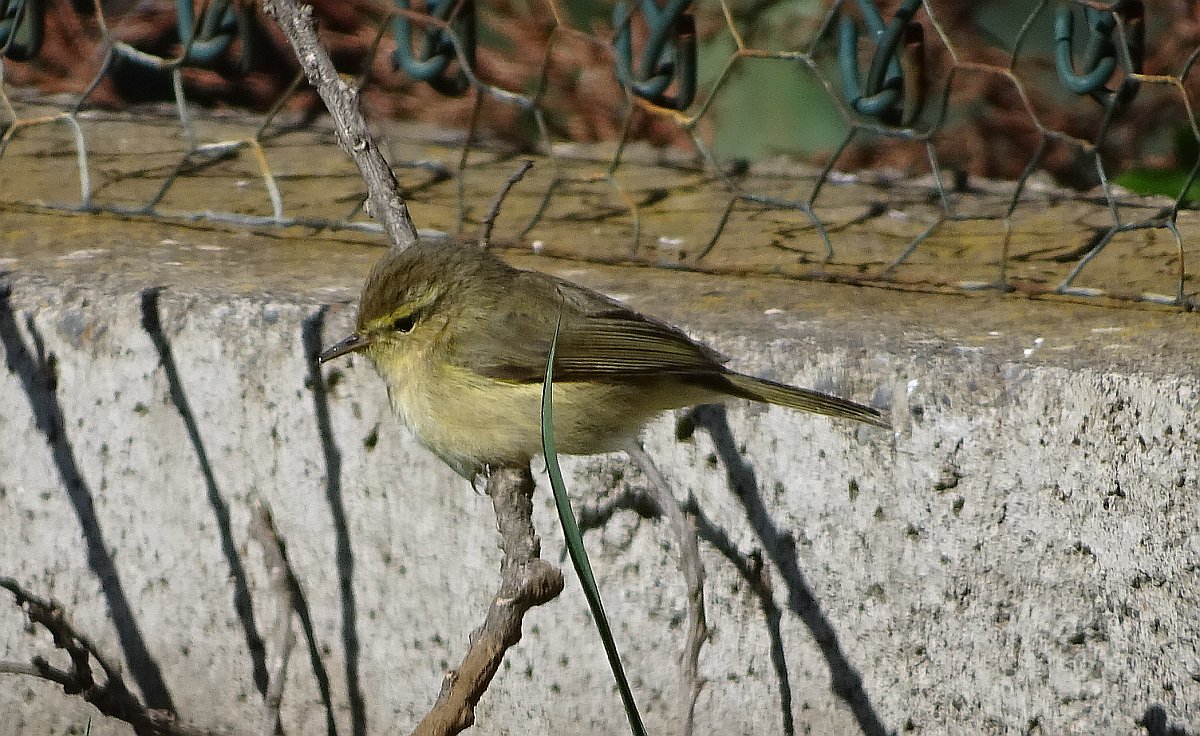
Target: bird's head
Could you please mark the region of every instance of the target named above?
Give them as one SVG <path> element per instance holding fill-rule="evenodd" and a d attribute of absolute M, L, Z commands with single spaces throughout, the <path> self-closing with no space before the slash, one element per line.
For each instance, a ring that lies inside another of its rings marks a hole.
<path fill-rule="evenodd" d="M 367 280 L 360 299 L 356 327 L 353 333 L 320 354 L 319 361 L 323 363 L 346 354 L 360 352 L 368 356 L 385 372 L 390 364 L 427 352 L 440 342 L 452 338 L 449 329 L 476 300 L 470 292 L 469 285 L 486 283 L 486 278 L 481 279 L 479 272 L 499 260 L 479 249 L 454 243 L 422 241 L 404 250 L 391 252 L 376 264 Z"/>

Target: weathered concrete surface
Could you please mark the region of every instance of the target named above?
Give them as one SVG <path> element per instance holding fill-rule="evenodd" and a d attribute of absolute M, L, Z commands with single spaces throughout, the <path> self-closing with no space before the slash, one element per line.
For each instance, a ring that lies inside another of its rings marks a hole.
<path fill-rule="evenodd" d="M 1157 734 L 1200 731 L 1200 507 L 1196 411 L 1200 349 L 1195 315 L 980 297 L 927 296 L 768 279 L 744 280 L 519 258 L 520 263 L 555 270 L 686 326 L 734 357 L 739 368 L 889 406 L 896 434 L 746 404 L 704 413 L 693 440 L 677 443 L 669 417 L 651 426 L 646 440 L 682 496 L 693 495 L 703 512 L 711 640 L 700 661 L 707 684 L 698 703 L 698 733 Z M 327 368 L 315 382 L 306 354 L 344 330 L 354 311 L 347 307 L 378 248 L 89 217 L 62 218 L 3 212 L 6 299 L 0 303 L 0 333 L 8 369 L 0 374 L 0 571 L 64 602 L 79 626 L 127 662 L 131 679 L 155 704 L 171 704 L 193 722 L 257 730 L 263 709 L 254 674 L 278 649 L 271 636 L 276 606 L 247 510 L 253 497 L 269 502 L 304 591 L 314 644 L 299 627 L 283 707 L 289 734 L 327 734 L 320 682 L 326 679 L 339 734 L 404 732 L 425 712 L 492 594 L 498 561 L 490 505 L 414 442 L 386 411 L 382 385 L 362 359 Z M 618 508 L 587 540 L 637 693 L 654 733 L 669 732 L 684 591 L 665 525 L 619 508 L 628 473 L 621 457 L 570 462 L 570 483 L 581 511 Z M 577 584 L 528 618 L 525 637 L 479 708 L 480 733 L 621 733 L 623 717 Z M 0 732 L 18 734 L 79 733 L 93 711 L 45 684 L 0 674 Z M 26 633 L 19 612 L 0 601 L 0 661 L 52 650 L 46 636 Z M 549 555 L 562 549 L 548 495 L 542 493 L 538 520 Z M 128 734 L 118 723 L 97 721 L 93 734 Z"/>

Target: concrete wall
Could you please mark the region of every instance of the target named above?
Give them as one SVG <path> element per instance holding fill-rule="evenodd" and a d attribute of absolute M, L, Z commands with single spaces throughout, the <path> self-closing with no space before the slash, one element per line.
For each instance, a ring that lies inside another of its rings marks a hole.
<path fill-rule="evenodd" d="M 1200 599 L 1196 323 L 1193 315 L 981 298 L 939 297 L 770 280 L 748 281 L 542 262 L 685 326 L 734 357 L 739 368 L 889 406 L 896 433 L 744 404 L 701 411 L 693 439 L 676 442 L 670 417 L 651 426 L 646 442 L 678 490 L 699 503 L 712 642 L 703 650 L 697 733 L 1162 734 L 1200 731 Z M 80 255 L 79 239 L 12 259 L 0 311 L 0 337 L 8 367 L 0 376 L 0 572 L 64 603 L 77 624 L 124 661 L 145 698 L 201 725 L 257 729 L 276 604 L 249 517 L 252 498 L 269 503 L 304 592 L 304 612 L 283 701 L 289 734 L 360 733 L 404 732 L 425 712 L 493 593 L 498 562 L 490 504 L 415 443 L 387 412 L 382 385 L 365 361 L 352 359 L 316 374 L 305 356 L 346 329 L 354 311 L 346 306 L 377 250 L 356 246 L 337 256 L 288 252 L 288 244 L 234 241 L 210 253 L 183 238 L 139 255 L 134 266 L 118 248 Z M 577 508 L 598 520 L 586 538 L 631 677 L 653 733 L 669 732 L 685 594 L 666 525 L 629 509 L 627 489 L 642 482 L 617 456 L 568 462 Z M 566 593 L 528 617 L 525 636 L 479 707 L 480 733 L 621 733 L 625 722 L 578 586 L 569 575 Z M 48 685 L 0 674 L 4 734 L 59 734 L 83 728 L 93 711 Z M 0 594 L 0 660 L 20 660 L 53 649 Z M 548 493 L 540 494 L 537 519 L 548 557 L 558 560 L 562 546 Z M 119 723 L 97 720 L 92 734 L 129 734 Z"/>

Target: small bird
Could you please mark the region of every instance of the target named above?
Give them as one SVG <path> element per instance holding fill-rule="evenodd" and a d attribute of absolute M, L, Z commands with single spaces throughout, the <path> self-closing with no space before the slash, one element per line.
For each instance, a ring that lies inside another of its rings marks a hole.
<path fill-rule="evenodd" d="M 320 363 L 357 351 L 368 356 L 385 382 L 393 409 L 422 443 L 470 482 L 487 467 L 526 464 L 541 452 L 541 396 L 549 349 L 558 329 L 553 377 L 554 437 L 560 454 L 587 455 L 624 449 L 650 418 L 668 410 L 737 397 L 890 428 L 878 410 L 830 395 L 738 373 L 725 367 L 726 358 L 670 325 L 640 313 L 596 291 L 550 275 L 514 268 L 483 248 L 451 242 L 422 241 L 406 249 L 390 252 L 373 269 L 362 291 L 355 332 L 320 354 Z"/>

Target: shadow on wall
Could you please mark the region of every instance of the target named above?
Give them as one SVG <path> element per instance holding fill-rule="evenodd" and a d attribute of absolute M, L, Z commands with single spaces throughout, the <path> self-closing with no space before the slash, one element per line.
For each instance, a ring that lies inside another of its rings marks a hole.
<path fill-rule="evenodd" d="M 154 287 L 141 292 L 141 324 L 154 345 L 167 380 L 170 399 L 180 416 L 193 449 L 205 484 L 208 502 L 212 508 L 220 538 L 220 546 L 227 563 L 234 588 L 232 604 L 242 626 L 247 652 L 251 660 L 254 684 L 261 695 L 266 695 L 268 683 L 265 646 L 256 624 L 245 568 L 236 548 L 231 527 L 229 508 L 220 491 L 194 415 L 185 393 L 171 347 L 162 328 L 159 301 L 162 287 Z"/>
<path fill-rule="evenodd" d="M 11 285 L 0 283 L 0 340 L 3 344 L 8 370 L 17 375 L 28 398 L 37 428 L 45 439 L 85 541 L 87 563 L 98 581 L 132 678 L 140 689 L 149 707 L 174 712 L 174 703 L 158 663 L 149 652 L 112 558 L 107 552 L 108 543 L 96 514 L 93 495 L 82 474 L 66 431 L 67 424 L 57 394 L 57 357 L 52 353 L 47 354 L 44 341 L 32 318 L 28 316 L 25 326 L 32 343 L 32 348 L 26 345 L 11 304 Z"/>
<path fill-rule="evenodd" d="M 1165 709 L 1162 705 L 1155 705 L 1147 709 L 1142 718 L 1137 721 L 1137 725 L 1145 729 L 1148 736 L 1196 736 L 1182 727 L 1170 725 Z"/>
<path fill-rule="evenodd" d="M 69 425 L 58 397 L 57 357 L 46 349 L 45 341 L 31 315 L 21 318 L 13 308 L 11 285 L 0 281 L 0 338 L 9 372 L 17 376 L 29 402 L 37 429 L 45 440 L 85 542 L 88 567 L 98 582 L 130 676 L 142 693 L 147 707 L 175 714 L 175 706 L 160 665 L 150 653 L 109 549 L 109 544 L 95 510 L 94 497 L 78 463 L 67 429 Z M 203 479 L 233 588 L 231 604 L 241 627 L 255 687 L 265 697 L 268 691 L 267 646 L 255 621 L 253 599 L 244 562 L 239 553 L 232 528 L 230 508 L 222 494 L 163 324 L 162 289 L 156 287 L 141 292 L 141 325 L 154 345 L 167 382 L 170 401 L 180 416 Z M 366 735 L 365 703 L 359 679 L 359 646 L 352 581 L 353 561 L 340 484 L 340 456 L 333 440 L 325 383 L 315 363 L 324 312 L 323 308 L 303 323 L 302 336 L 311 373 L 309 382 L 327 467 L 327 497 L 334 520 L 343 620 L 343 640 L 346 650 L 346 676 L 353 736 Z M 330 678 L 323 662 L 311 611 L 298 581 L 289 568 L 290 603 L 304 633 L 310 662 L 325 711 L 326 731 L 332 736 L 337 734 Z"/>
<path fill-rule="evenodd" d="M 302 323 L 302 340 L 306 365 L 310 368 L 307 384 L 312 393 L 316 421 L 326 466 L 326 499 L 329 506 L 335 534 L 336 562 L 342 611 L 342 638 L 345 660 L 345 673 L 351 710 L 352 732 L 355 736 L 364 736 L 366 732 L 365 702 L 360 680 L 359 663 L 361 648 L 357 628 L 357 607 L 353 584 L 354 560 L 342 492 L 341 477 L 341 454 L 335 442 L 330 414 L 328 389 L 318 361 L 321 350 L 321 336 L 328 307 L 322 306 Z"/>
<path fill-rule="evenodd" d="M 842 649 L 833 625 L 825 616 L 803 574 L 791 535 L 779 530 L 769 515 L 759 487 L 756 472 L 740 455 L 723 405 L 698 406 L 687 414 L 684 421 L 709 433 L 725 470 L 729 488 L 741 503 L 763 549 L 746 554 L 740 552 L 727 533 L 706 517 L 693 498 L 688 499 L 685 510 L 695 518 L 698 534 L 731 563 L 758 599 L 770 641 L 771 660 L 779 688 L 781 731 L 786 736 L 796 734 L 787 659 L 781 629 L 783 610 L 774 595 L 764 563 L 764 553 L 787 585 L 787 609 L 802 620 L 818 644 L 830 670 L 832 692 L 850 708 L 864 736 L 886 736 L 890 733 L 875 710 L 863 685 L 862 678 Z M 659 519 L 661 511 L 648 493 L 627 486 L 624 492 L 599 508 L 581 509 L 578 515 L 579 527 L 585 531 L 603 526 L 618 510 L 632 511 L 645 518 Z"/>
<path fill-rule="evenodd" d="M 169 396 L 183 422 L 205 481 L 208 500 L 216 518 L 221 544 L 234 584 L 233 606 L 242 627 L 256 687 L 263 696 L 267 696 L 269 683 L 266 662 L 266 648 L 254 619 L 252 600 L 244 567 L 233 538 L 229 509 L 220 492 L 195 417 L 188 400 L 172 350 L 162 325 L 162 310 L 159 300 L 163 288 L 155 287 L 141 293 L 141 323 L 155 347 L 168 382 Z M 323 706 L 327 734 L 335 736 L 338 731 L 334 714 L 331 681 L 321 656 L 310 607 L 301 585 L 289 568 L 290 602 L 303 632 L 311 666 Z M 357 674 L 358 637 L 354 637 L 354 648 L 346 647 L 348 688 L 351 698 L 352 734 L 362 736 L 366 733 L 365 709 Z M 313 387 L 317 403 L 317 419 L 324 446 L 332 442 L 322 382 L 320 391 Z M 329 486 L 340 485 L 340 461 L 334 448 L 332 457 L 326 452 Z M 341 548 L 349 548 L 349 538 L 338 533 L 339 571 L 346 582 L 350 577 L 350 568 L 342 566 Z M 344 616 L 350 617 L 348 626 L 353 630 L 353 600 L 350 605 L 343 607 Z M 308 340 L 309 324 L 306 320 L 301 337 Z M 272 642 L 274 647 L 283 647 L 282 642 Z"/>

